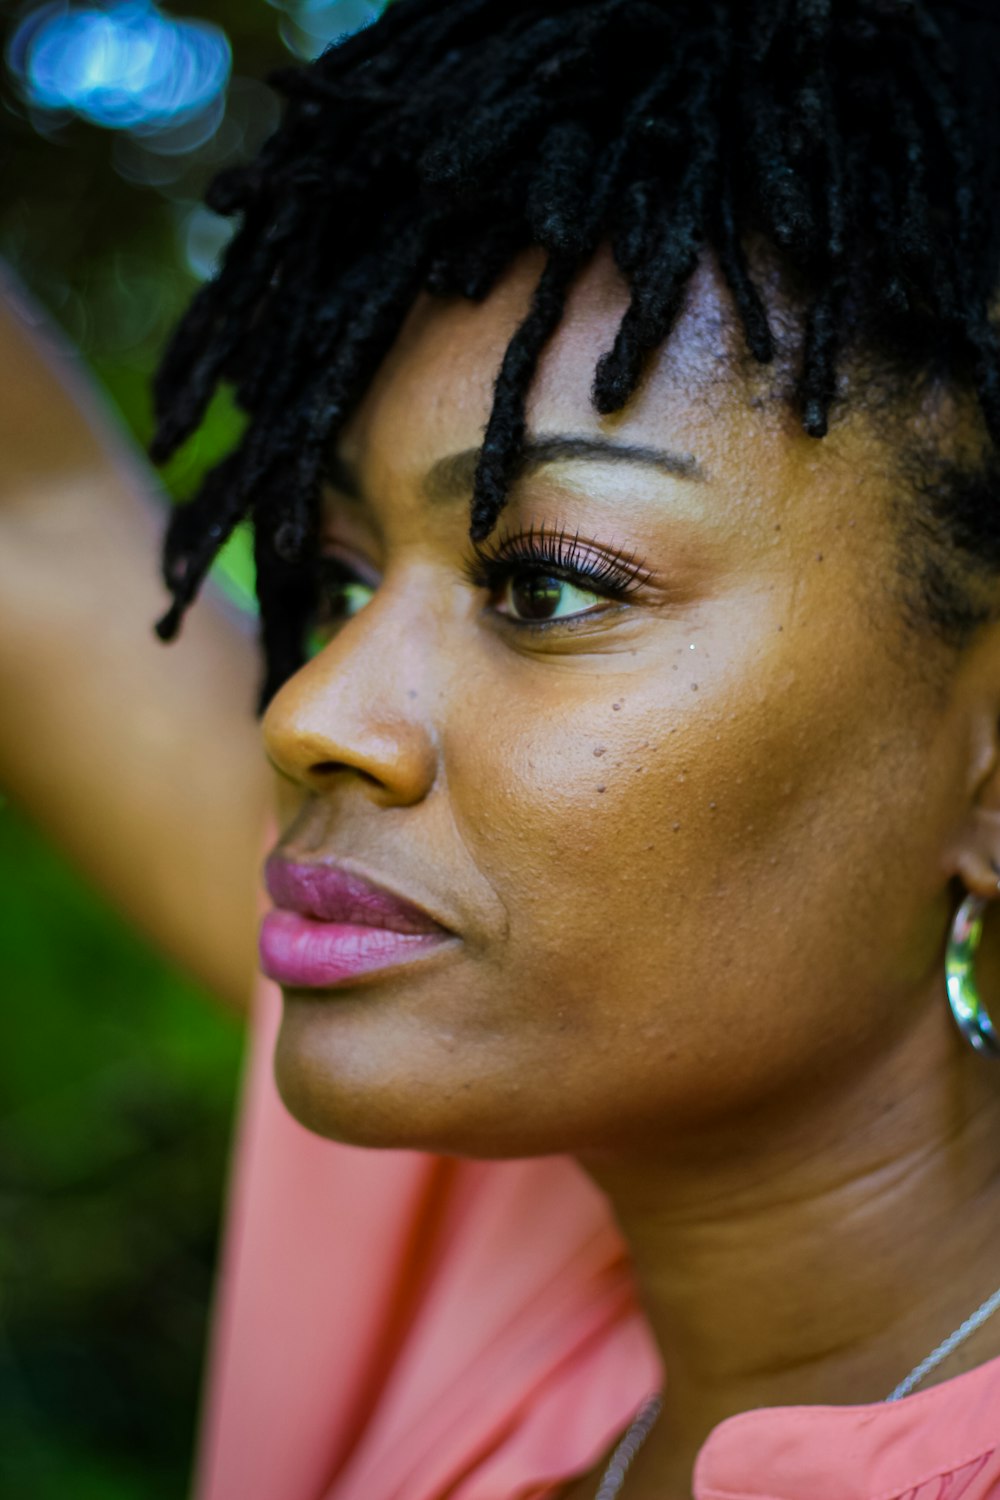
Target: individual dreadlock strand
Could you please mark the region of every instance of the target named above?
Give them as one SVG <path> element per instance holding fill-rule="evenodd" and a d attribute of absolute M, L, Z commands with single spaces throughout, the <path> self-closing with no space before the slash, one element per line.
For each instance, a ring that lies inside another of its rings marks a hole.
<path fill-rule="evenodd" d="M 663 185 L 659 178 L 644 178 L 627 184 L 618 202 L 616 216 L 618 223 L 612 238 L 614 258 L 619 269 L 627 279 L 639 275 L 657 248 L 657 237 L 662 231 Z"/>
<path fill-rule="evenodd" d="M 937 125 L 953 164 L 957 246 L 961 251 L 968 248 L 976 221 L 973 156 L 967 132 L 963 130 L 958 103 L 949 74 L 949 52 L 944 38 L 929 16 L 921 12 L 922 31 L 931 46 L 926 48 L 916 44 L 912 47 L 914 69 L 930 100 Z"/>
<path fill-rule="evenodd" d="M 528 186 L 526 212 L 527 220 L 536 242 L 558 253 L 579 252 L 586 223 L 586 207 L 596 164 L 596 147 L 592 132 L 578 121 L 570 120 L 556 125 L 548 132 L 541 145 L 538 169 Z"/>
<path fill-rule="evenodd" d="M 162 577 L 173 598 L 172 606 L 154 627 L 161 639 L 170 640 L 178 633 L 184 614 L 196 596 L 202 581 L 216 555 L 248 510 L 249 503 L 239 480 L 242 456 L 238 452 L 228 456 L 211 471 L 194 500 L 177 506 L 172 511 L 163 544 Z"/>
<path fill-rule="evenodd" d="M 802 132 L 801 152 L 813 154 L 824 163 L 822 210 L 823 228 L 821 252 L 825 265 L 826 284 L 808 310 L 800 391 L 804 429 L 810 436 L 821 437 L 828 431 L 829 413 L 836 391 L 836 357 L 840 334 L 839 322 L 846 288 L 845 255 L 844 167 L 841 135 L 831 96 L 829 76 L 822 61 L 830 27 L 830 0 L 798 0 L 799 27 L 796 36 L 796 53 L 806 70 L 806 82 L 798 93 L 799 126 Z"/>
<path fill-rule="evenodd" d="M 258 696 L 257 712 L 262 715 L 281 686 L 304 663 L 306 630 L 319 598 L 316 568 L 307 561 L 289 562 L 275 550 L 274 537 L 282 510 L 282 477 L 278 476 L 273 492 L 258 497 L 255 513 L 254 556 L 260 612 L 260 637 L 264 649 L 265 669 Z"/>
<path fill-rule="evenodd" d="M 871 206 L 873 233 L 882 246 L 889 244 L 900 233 L 893 177 L 879 162 L 869 165 L 870 190 L 866 196 Z M 913 311 L 906 267 L 890 263 L 877 285 L 884 308 L 893 316 L 904 317 Z"/>
<path fill-rule="evenodd" d="M 638 386 L 646 360 L 668 335 L 681 308 L 685 288 L 697 261 L 696 233 L 690 220 L 675 226 L 675 241 L 668 253 L 657 261 L 633 288 L 633 296 L 621 322 L 612 348 L 599 359 L 591 393 L 596 410 L 604 416 L 621 410 L 631 398 Z"/>
<path fill-rule="evenodd" d="M 934 236 L 926 193 L 926 148 L 918 118 L 910 102 L 893 84 L 889 91 L 890 130 L 900 155 L 900 170 L 896 175 L 898 182 L 899 211 L 893 216 L 891 230 L 883 228 L 883 235 L 895 232 L 905 261 L 919 274 L 931 266 L 935 257 Z M 891 196 L 892 183 L 886 185 Z"/>
<path fill-rule="evenodd" d="M 843 283 L 836 283 L 824 288 L 807 313 L 803 368 L 799 388 L 803 425 L 808 435 L 818 438 L 825 436 L 828 429 L 830 408 L 836 392 L 836 355 L 838 344 L 838 322 L 843 302 L 844 288 Z"/>
<path fill-rule="evenodd" d="M 668 335 L 679 313 L 686 285 L 695 268 L 704 236 L 704 201 L 716 167 L 719 145 L 717 134 L 703 113 L 710 85 L 704 82 L 696 91 L 690 105 L 693 135 L 691 159 L 676 203 L 658 205 L 659 246 L 649 260 L 628 271 L 632 287 L 632 297 L 611 349 L 599 359 L 593 385 L 593 400 L 598 411 L 605 415 L 623 408 L 636 389 L 646 360 Z"/>
<path fill-rule="evenodd" d="M 754 358 L 761 364 L 770 363 L 774 356 L 774 340 L 766 309 L 750 274 L 745 255 L 736 227 L 730 185 L 726 183 L 721 192 L 715 241 L 715 246 L 722 272 L 732 295 L 739 314 L 748 346 Z"/>
<path fill-rule="evenodd" d="M 813 252 L 816 235 L 815 214 L 808 194 L 783 142 L 779 107 L 759 78 L 747 81 L 742 107 L 743 124 L 750 142 L 750 161 L 756 177 L 756 192 L 759 197 L 767 228 L 779 247 L 789 251 L 793 259 Z"/>
<path fill-rule="evenodd" d="M 794 92 L 787 133 L 791 156 L 804 158 L 823 147 L 823 131 L 829 115 L 828 69 L 826 59 L 830 14 L 830 0 L 796 0 L 795 11 L 793 70 L 798 82 Z"/>
<path fill-rule="evenodd" d="M 509 343 L 495 386 L 494 399 L 475 474 L 470 533 L 472 541 L 484 540 L 493 529 L 503 507 L 521 455 L 525 432 L 525 409 L 527 393 L 542 352 L 562 318 L 566 297 L 576 266 L 572 258 L 550 255 L 535 291 L 530 311 Z"/>

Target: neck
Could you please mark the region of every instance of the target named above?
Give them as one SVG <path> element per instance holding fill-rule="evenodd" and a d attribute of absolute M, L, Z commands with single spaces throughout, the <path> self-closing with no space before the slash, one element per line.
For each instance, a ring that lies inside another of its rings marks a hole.
<path fill-rule="evenodd" d="M 712 1427 L 729 1415 L 762 1406 L 877 1402 L 993 1291 L 999 1279 L 995 1246 L 1000 1204 L 1000 1070 L 957 1045 L 940 1011 L 931 1010 L 923 1028 L 858 1076 L 807 1091 L 809 1096 L 684 1140 L 683 1148 L 653 1157 L 634 1155 L 584 1163 L 608 1196 L 634 1258 L 640 1294 L 670 1378 L 666 1408 L 643 1454 L 643 1472 L 688 1474 L 698 1449 Z M 1000 1318 L 968 1343 L 975 1364 L 1000 1352 Z M 956 1373 L 954 1358 L 937 1379 Z"/>

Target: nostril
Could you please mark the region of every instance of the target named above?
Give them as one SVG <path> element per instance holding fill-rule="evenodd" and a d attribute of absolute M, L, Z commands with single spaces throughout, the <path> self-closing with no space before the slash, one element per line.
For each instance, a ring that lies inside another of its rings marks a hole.
<path fill-rule="evenodd" d="M 339 772 L 349 772 L 353 775 L 376 786 L 382 785 L 380 778 L 358 766 L 345 762 L 333 760 L 314 763 L 310 768 L 310 773 L 315 776 L 328 777 Z"/>

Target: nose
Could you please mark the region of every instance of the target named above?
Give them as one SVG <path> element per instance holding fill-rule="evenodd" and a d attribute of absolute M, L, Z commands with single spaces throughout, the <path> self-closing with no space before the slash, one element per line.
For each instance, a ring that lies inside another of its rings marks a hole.
<path fill-rule="evenodd" d="M 435 781 L 438 767 L 437 737 L 428 716 L 430 644 L 412 620 L 405 622 L 379 596 L 343 625 L 336 636 L 282 686 L 270 703 L 262 721 L 265 751 L 276 768 L 309 792 L 322 793 L 351 779 L 374 801 L 384 807 L 413 805 L 426 797 Z"/>

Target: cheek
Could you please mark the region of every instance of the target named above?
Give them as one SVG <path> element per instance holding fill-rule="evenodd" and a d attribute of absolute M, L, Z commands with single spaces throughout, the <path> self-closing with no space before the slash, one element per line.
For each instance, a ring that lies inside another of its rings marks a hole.
<path fill-rule="evenodd" d="M 668 1096 L 683 1113 L 711 1098 L 773 1089 L 821 1050 L 831 1060 L 879 1022 L 878 999 L 892 1005 L 913 978 L 896 964 L 899 954 L 924 964 L 928 945 L 912 943 L 911 911 L 891 905 L 890 872 L 913 829 L 914 778 L 924 757 L 896 704 L 884 725 L 872 721 L 871 684 L 860 676 L 833 684 L 825 672 L 795 673 L 784 644 L 749 657 L 705 650 L 694 669 L 680 648 L 661 653 L 655 669 L 566 681 L 553 672 L 541 713 L 536 702 L 505 695 L 503 712 L 469 701 L 449 752 L 453 807 L 472 855 L 509 915 L 509 936 L 482 1001 L 491 1023 L 525 1057 L 545 1056 L 571 1092 L 573 1080 L 587 1090 L 587 1109 L 600 1113 L 600 1081 L 609 1053 L 617 1058 L 609 1117 L 620 1118 L 623 1077 L 640 1109 L 662 1108 Z M 930 860 L 931 830 L 910 849 L 912 857 Z"/>

